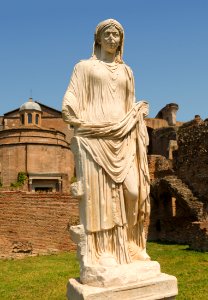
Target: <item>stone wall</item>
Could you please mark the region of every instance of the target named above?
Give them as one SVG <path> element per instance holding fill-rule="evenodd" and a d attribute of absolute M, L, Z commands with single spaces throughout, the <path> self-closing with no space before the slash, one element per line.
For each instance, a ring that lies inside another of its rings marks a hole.
<path fill-rule="evenodd" d="M 167 158 L 171 157 L 170 156 L 170 153 L 171 141 L 176 141 L 177 139 L 177 134 L 178 128 L 177 126 L 173 126 L 171 127 L 161 128 L 155 129 L 152 133 L 150 138 L 151 140 L 151 153 L 161 155 Z"/>
<path fill-rule="evenodd" d="M 175 126 L 150 130 L 150 154 L 148 158 L 151 182 L 151 211 L 150 224 L 148 234 L 148 239 L 153 240 L 158 240 L 189 244 L 191 248 L 204 251 L 208 251 L 208 119 L 204 121 L 199 116 L 195 116 L 195 119 L 189 122 Z"/>
<path fill-rule="evenodd" d="M 192 236 L 192 239 L 190 243 L 191 248 L 197 250 L 204 251 L 208 251 L 208 222 L 206 221 L 202 222 L 193 222 L 191 225 L 191 231 L 194 237 L 194 239 Z"/>
<path fill-rule="evenodd" d="M 165 176 L 173 174 L 172 166 L 172 162 L 161 155 L 148 155 L 148 164 L 149 168 L 150 180 L 153 181 L 156 179 L 161 178 Z"/>
<path fill-rule="evenodd" d="M 145 118 L 146 126 L 150 128 L 155 129 L 164 127 L 168 127 L 168 122 L 165 120 L 157 118 Z"/>
<path fill-rule="evenodd" d="M 46 254 L 62 251 L 74 250 L 75 246 L 70 239 L 68 231 L 69 226 L 77 224 L 79 222 L 78 213 L 78 202 L 67 194 L 34 194 L 23 192 L 0 192 L 0 257 L 14 257 L 29 254 L 29 255 Z"/>
<path fill-rule="evenodd" d="M 181 178 L 191 189 L 195 195 L 208 204 L 208 120 L 204 122 L 203 121 L 197 122 L 195 120 L 181 126 L 178 132 L 178 150 L 174 156 L 174 168 L 179 178 Z"/>
<path fill-rule="evenodd" d="M 151 213 L 149 233 L 148 239 L 153 240 L 171 241 L 181 243 L 186 243 L 190 244 L 196 239 L 196 226 L 191 226 L 196 222 L 202 223 L 204 219 L 204 207 L 202 202 L 197 199 L 183 182 L 175 176 L 171 175 L 154 181 L 151 187 Z M 202 237 L 208 241 L 208 237 Z"/>

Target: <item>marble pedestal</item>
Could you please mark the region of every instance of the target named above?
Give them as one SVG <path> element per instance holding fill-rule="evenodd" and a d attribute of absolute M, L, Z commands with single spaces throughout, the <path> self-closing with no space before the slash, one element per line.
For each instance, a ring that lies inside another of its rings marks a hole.
<path fill-rule="evenodd" d="M 153 278 L 142 281 L 135 284 L 131 284 L 122 286 L 106 287 L 95 287 L 80 283 L 78 279 L 70 279 L 67 288 L 67 294 L 68 300 L 138 300 L 147 300 L 166 299 L 173 300 L 178 293 L 177 286 L 177 279 L 173 276 L 168 275 L 163 273 L 161 273 L 154 278 Z"/>
<path fill-rule="evenodd" d="M 98 264 L 88 265 L 86 255 L 86 235 L 82 225 L 70 227 L 71 238 L 78 245 L 77 250 L 77 255 L 80 262 L 80 279 L 70 279 L 67 288 L 67 294 L 68 300 L 145 300 L 168 299 L 174 299 L 178 292 L 177 287 L 177 279 L 173 276 L 168 275 L 161 272 L 159 263 L 155 261 L 135 261 L 129 264 L 103 265 Z M 106 259 L 110 259 L 107 256 Z"/>

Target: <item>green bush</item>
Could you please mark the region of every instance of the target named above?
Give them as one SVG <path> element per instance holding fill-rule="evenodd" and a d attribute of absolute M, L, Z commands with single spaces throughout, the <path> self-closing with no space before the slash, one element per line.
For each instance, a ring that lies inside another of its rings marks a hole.
<path fill-rule="evenodd" d="M 24 172 L 19 172 L 17 178 L 17 182 L 13 183 L 11 183 L 11 187 L 12 187 L 16 188 L 21 187 L 23 186 L 25 182 L 28 178 L 27 174 Z"/>
<path fill-rule="evenodd" d="M 72 176 L 70 182 L 71 184 L 75 182 L 77 182 L 77 180 L 76 176 Z"/>

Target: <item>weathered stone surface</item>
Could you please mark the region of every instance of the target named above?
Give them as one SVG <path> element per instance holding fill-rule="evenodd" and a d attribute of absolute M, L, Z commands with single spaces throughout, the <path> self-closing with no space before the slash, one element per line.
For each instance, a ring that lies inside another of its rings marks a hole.
<path fill-rule="evenodd" d="M 108 267 L 103 266 L 99 265 L 93 266 L 85 266 L 84 270 L 81 273 L 82 277 L 81 281 L 85 284 L 92 286 L 101 287 L 107 287 L 124 286 L 146 280 L 160 275 L 160 266 L 158 262 L 154 261 L 136 261 L 130 264 L 116 265 L 112 265 Z"/>
<path fill-rule="evenodd" d="M 161 155 L 148 155 L 148 163 L 150 176 L 150 180 L 153 181 L 156 179 L 161 178 L 168 175 L 173 175 L 172 162 L 165 157 Z"/>
<path fill-rule="evenodd" d="M 158 262 L 154 261 L 140 261 L 138 260 L 128 264 L 118 264 L 113 261 L 111 261 L 112 257 L 106 254 L 106 259 L 104 259 L 108 261 L 108 266 L 96 263 L 90 265 L 87 260 L 87 240 L 83 225 L 79 225 L 77 226 L 71 226 L 70 230 L 70 234 L 72 239 L 77 245 L 77 256 L 80 262 L 80 281 L 84 284 L 97 287 L 124 286 L 129 284 L 133 284 L 147 279 L 153 278 L 160 275 L 160 266 Z"/>
<path fill-rule="evenodd" d="M 173 300 L 178 293 L 177 286 L 177 281 L 175 277 L 162 273 L 154 278 L 149 279 L 135 284 L 123 286 L 116 286 L 112 288 L 100 288 L 82 284 L 76 279 L 70 279 L 68 284 L 67 293 L 68 300 L 108 300 L 106 299 L 113 300 L 147 300 L 166 299 Z"/>
<path fill-rule="evenodd" d="M 73 199 L 69 194 L 33 194 L 22 192 L 5 192 L 0 194 L 0 258 L 19 257 L 23 257 L 27 255 L 48 254 L 64 251 L 75 250 L 76 248 L 75 244 L 71 241 L 68 229 L 71 225 L 75 225 L 79 222 L 78 211 L 78 205 L 77 200 Z"/>
<path fill-rule="evenodd" d="M 12 248 L 13 248 L 12 252 L 15 253 L 32 253 L 33 250 L 32 245 L 30 242 L 26 241 L 16 241 L 14 242 L 13 243 Z"/>
<path fill-rule="evenodd" d="M 148 239 L 153 240 L 158 240 L 175 242 L 189 244 L 193 249 L 207 251 L 208 247 L 207 223 L 206 218 L 206 211 L 204 208 L 204 203 L 194 196 L 192 192 L 186 184 L 176 176 L 166 176 L 153 182 L 151 188 L 151 204 L 152 210 L 150 220 L 150 224 L 148 232 Z"/>
<path fill-rule="evenodd" d="M 191 122 L 186 123 L 182 126 L 180 128 L 178 132 L 178 144 L 179 148 L 175 155 L 174 160 L 174 167 L 178 176 L 190 187 L 195 195 L 203 202 L 208 203 L 208 139 L 208 120 L 203 122 L 204 121 L 196 119 Z"/>
<path fill-rule="evenodd" d="M 178 110 L 179 107 L 178 104 L 174 103 L 170 103 L 168 104 L 160 110 L 156 116 L 156 118 L 158 118 L 166 120 L 169 126 L 175 126 L 176 124 L 176 114 Z"/>
<path fill-rule="evenodd" d="M 173 145 L 173 141 L 177 141 L 177 136 L 178 126 L 173 126 L 171 127 L 167 127 L 155 129 L 152 133 L 151 138 L 151 146 L 152 144 L 151 154 L 156 154 L 161 155 L 167 158 L 170 158 L 172 155 L 170 142 L 171 140 Z M 177 145 L 173 146 L 176 147 L 176 146 Z"/>
<path fill-rule="evenodd" d="M 186 184 L 181 181 L 177 176 L 171 175 L 173 176 L 167 176 L 155 182 L 153 185 L 152 193 L 160 193 L 161 195 L 164 193 L 171 195 L 172 197 L 176 197 L 180 203 L 180 205 L 185 208 L 184 209 L 183 215 L 185 214 L 190 216 L 193 220 L 202 220 L 204 219 L 203 210 L 203 203 L 196 198 Z"/>
<path fill-rule="evenodd" d="M 144 216 L 149 215 L 149 198 L 150 184 L 146 148 L 149 140 L 144 118 L 148 113 L 148 104 L 145 100 L 136 102 L 134 92 L 134 78 L 130 67 L 125 65 L 122 58 L 124 39 L 123 41 L 124 31 L 122 26 L 117 20 L 109 19 L 98 24 L 94 37 L 93 55 L 90 59 L 76 63 L 63 99 L 62 112 L 64 121 L 74 127 L 74 136 L 71 142 L 71 148 L 75 157 L 76 172 L 77 182 L 72 184 L 72 191 L 74 196 L 79 198 L 80 222 L 83 226 L 86 237 L 86 249 L 82 269 L 94 264 L 109 265 L 110 260 L 113 265 L 130 263 L 135 260 L 150 260 L 146 250 L 146 242 L 144 228 Z M 109 35 L 113 41 L 109 43 Z M 89 273 L 86 277 L 90 278 Z"/>

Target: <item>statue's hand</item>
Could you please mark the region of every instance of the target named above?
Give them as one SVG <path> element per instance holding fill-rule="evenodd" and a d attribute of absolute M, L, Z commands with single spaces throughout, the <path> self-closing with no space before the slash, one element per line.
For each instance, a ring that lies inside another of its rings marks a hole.
<path fill-rule="evenodd" d="M 147 101 L 143 100 L 142 101 L 143 103 L 142 108 L 144 117 L 146 117 L 149 113 L 149 105 Z"/>
<path fill-rule="evenodd" d="M 70 114 L 68 111 L 63 109 L 62 112 L 62 116 L 64 121 L 72 126 L 77 127 L 81 125 L 82 121 L 78 119 L 75 115 Z"/>
<path fill-rule="evenodd" d="M 81 124 L 82 123 L 81 120 L 80 120 L 76 118 L 72 117 L 67 119 L 67 124 L 68 122 L 71 126 L 75 127 L 79 127 Z"/>
<path fill-rule="evenodd" d="M 141 101 L 137 101 L 137 103 L 140 103 L 140 109 L 141 107 L 140 113 L 141 111 L 144 117 L 146 117 L 149 113 L 149 105 L 147 101 L 145 100 L 139 100 Z"/>

